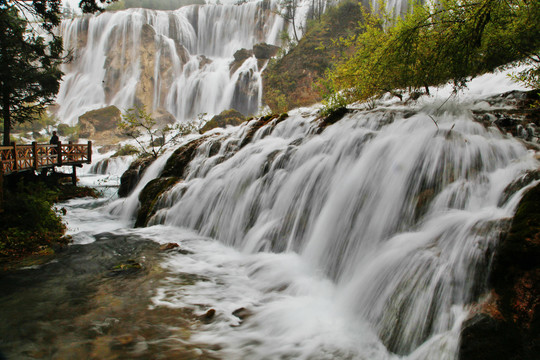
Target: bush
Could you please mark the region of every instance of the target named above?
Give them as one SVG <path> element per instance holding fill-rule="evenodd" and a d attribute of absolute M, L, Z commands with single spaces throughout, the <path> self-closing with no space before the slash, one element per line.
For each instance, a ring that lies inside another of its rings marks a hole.
<path fill-rule="evenodd" d="M 25 186 L 21 181 L 15 191 L 6 190 L 4 196 L 4 211 L 0 219 L 0 258 L 7 256 L 12 257 L 34 252 L 59 242 L 65 232 L 65 226 L 62 222 L 60 215 L 52 208 L 56 193 L 39 184 L 32 184 L 32 186 Z"/>

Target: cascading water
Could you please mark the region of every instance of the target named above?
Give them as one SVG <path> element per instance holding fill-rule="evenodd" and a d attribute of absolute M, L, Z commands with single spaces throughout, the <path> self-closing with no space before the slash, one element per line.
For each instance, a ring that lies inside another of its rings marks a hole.
<path fill-rule="evenodd" d="M 260 74 L 262 63 L 250 58 L 242 66 L 232 67 L 234 53 L 241 48 L 251 49 L 258 43 L 277 44 L 284 20 L 274 13 L 276 2 L 255 1 L 236 5 L 196 5 L 184 7 L 174 11 L 157 11 L 138 9 L 104 13 L 98 16 L 86 16 L 64 21 L 61 30 L 64 40 L 64 47 L 72 51 L 73 61 L 64 67 L 65 74 L 57 99 L 59 106 L 57 114 L 63 122 L 76 123 L 77 117 L 87 111 L 112 104 L 123 110 L 136 105 L 146 105 L 149 110 L 165 109 L 181 121 L 189 120 L 201 113 L 214 114 L 234 106 L 246 114 L 258 113 L 262 95 L 260 88 Z"/>
<path fill-rule="evenodd" d="M 327 311 L 337 317 L 347 314 L 349 326 L 357 327 L 364 338 L 359 345 L 333 345 L 324 340 L 311 350 L 304 337 L 299 341 L 301 350 L 285 347 L 283 351 L 272 349 L 272 344 L 288 336 L 294 340 L 300 323 L 288 320 L 299 308 L 292 304 L 294 311 L 267 299 L 271 304 L 257 303 L 258 311 L 247 325 L 232 329 L 213 328 L 218 337 L 202 335 L 204 341 L 217 341 L 236 358 L 263 358 L 266 350 L 275 358 L 300 351 L 302 359 L 320 355 L 323 347 L 340 358 L 388 358 L 392 352 L 413 359 L 455 359 L 461 326 L 467 315 L 469 305 L 478 298 L 485 284 L 490 258 L 504 219 L 511 217 L 521 193 L 502 201 L 505 188 L 526 171 L 538 168 L 538 161 L 519 143 L 506 137 L 493 128 L 487 129 L 472 120 L 469 110 L 461 104 L 448 103 L 443 106 L 432 105 L 412 116 L 403 114 L 400 110 L 353 113 L 320 133 L 313 115 L 299 111 L 284 121 L 276 119 L 258 130 L 248 144 L 249 124 L 233 132 L 211 135 L 199 148 L 183 181 L 161 196 L 156 214 L 149 223 L 190 228 L 249 254 L 264 252 L 295 254 L 289 261 L 304 264 L 302 270 L 330 280 L 331 296 L 318 311 Z M 278 291 L 278 297 L 311 297 L 313 289 L 291 274 L 285 275 L 280 268 L 288 255 L 278 261 L 257 257 L 247 265 L 252 280 L 261 282 L 264 292 Z M 179 299 L 173 283 L 164 293 L 156 297 L 156 303 L 170 305 Z M 259 344 L 255 350 L 242 350 L 248 337 Z M 222 145 L 216 152 L 216 142 Z"/>

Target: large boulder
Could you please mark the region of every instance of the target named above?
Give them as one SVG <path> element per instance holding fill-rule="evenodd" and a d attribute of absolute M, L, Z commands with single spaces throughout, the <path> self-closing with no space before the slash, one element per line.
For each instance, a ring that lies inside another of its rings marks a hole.
<path fill-rule="evenodd" d="M 118 124 L 121 119 L 121 111 L 115 106 L 110 106 L 99 109 L 89 111 L 79 117 L 79 124 L 80 128 L 79 133 L 80 137 L 91 139 L 96 145 L 105 145 L 114 144 L 126 138 L 122 131 L 118 128 Z"/>
<path fill-rule="evenodd" d="M 225 110 L 218 115 L 214 116 L 211 120 L 206 123 L 200 131 L 200 133 L 204 133 L 212 129 L 219 127 L 224 128 L 227 126 L 235 126 L 239 125 L 245 121 L 246 119 L 243 114 L 238 111 L 234 109 L 228 109 L 230 110 Z"/>
<path fill-rule="evenodd" d="M 258 43 L 260 44 L 255 44 L 253 48 L 253 53 L 258 60 L 267 60 L 275 56 L 280 48 L 278 46 L 272 45 L 265 43 Z"/>
<path fill-rule="evenodd" d="M 120 185 L 118 191 L 118 197 L 124 197 L 128 196 L 138 183 L 144 172 L 148 167 L 156 158 L 149 156 L 139 158 L 132 162 L 129 167 L 122 175 L 120 181 Z"/>

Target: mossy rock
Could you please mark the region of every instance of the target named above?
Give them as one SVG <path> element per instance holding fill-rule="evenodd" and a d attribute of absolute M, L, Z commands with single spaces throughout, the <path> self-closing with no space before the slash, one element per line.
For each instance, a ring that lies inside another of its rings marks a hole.
<path fill-rule="evenodd" d="M 108 130 L 112 130 L 116 128 L 118 123 L 121 118 L 121 112 L 116 106 L 112 105 L 100 109 L 89 111 L 79 117 L 79 122 L 81 125 L 80 135 L 83 137 L 89 137 L 92 135 L 89 131 L 88 126 L 90 125 L 94 128 L 96 132 L 100 132 Z"/>
<path fill-rule="evenodd" d="M 180 180 L 178 177 L 161 177 L 152 180 L 143 189 L 139 196 L 139 200 L 141 205 L 138 211 L 135 227 L 143 227 L 147 225 L 148 221 L 156 212 L 155 205 L 161 194 L 168 190 Z"/>
<path fill-rule="evenodd" d="M 287 119 L 289 115 L 286 113 L 281 114 L 271 114 L 260 117 L 259 119 L 250 123 L 250 127 L 247 132 L 239 146 L 239 148 L 242 148 L 251 142 L 256 132 L 261 128 L 266 125 L 275 120 L 275 125 Z"/>
<path fill-rule="evenodd" d="M 253 56 L 253 50 L 241 49 L 235 52 L 234 56 L 234 60 L 230 65 L 230 73 L 232 74 L 238 70 L 239 68 L 245 61 L 246 60 L 252 56 Z"/>
<path fill-rule="evenodd" d="M 145 171 L 155 159 L 154 157 L 150 156 L 141 157 L 132 162 L 129 167 L 122 175 L 120 181 L 120 185 L 118 191 L 118 197 L 124 197 L 128 196 L 130 192 L 134 189 Z"/>
<path fill-rule="evenodd" d="M 346 107 L 338 107 L 340 108 L 335 109 L 325 116 L 317 119 L 315 120 L 319 121 L 319 128 L 317 133 L 321 133 L 325 128 L 337 122 L 343 118 L 346 114 L 350 112 Z"/>
<path fill-rule="evenodd" d="M 199 147 L 206 138 L 202 138 L 196 139 L 180 147 L 171 155 L 167 161 L 163 171 L 162 172 L 161 177 L 172 177 L 183 178 L 185 171 L 187 167 L 191 161 L 195 157 L 197 148 Z"/>
<path fill-rule="evenodd" d="M 218 115 L 214 116 L 210 121 L 208 121 L 200 131 L 200 133 L 204 133 L 212 129 L 220 127 L 224 128 L 227 126 L 235 126 L 239 125 L 245 121 L 246 119 L 243 114 L 238 111 L 234 109 L 228 109 L 230 110 L 225 110 Z"/>
<path fill-rule="evenodd" d="M 258 43 L 260 44 L 255 44 L 253 47 L 253 53 L 256 58 L 260 60 L 266 60 L 271 58 L 276 55 L 279 49 L 279 47 L 274 45 L 272 45 L 265 43 Z"/>

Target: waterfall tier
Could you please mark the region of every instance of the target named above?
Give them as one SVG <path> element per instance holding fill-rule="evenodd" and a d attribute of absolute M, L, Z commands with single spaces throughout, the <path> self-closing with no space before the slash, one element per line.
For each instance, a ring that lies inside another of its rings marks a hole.
<path fill-rule="evenodd" d="M 253 57 L 248 59 L 240 66 L 233 67 L 233 54 L 241 48 L 251 49 L 257 43 L 276 44 L 283 26 L 283 20 L 273 12 L 274 2 L 256 1 L 237 5 L 196 5 L 184 7 L 174 11 L 157 11 L 138 9 L 104 13 L 98 16 L 86 16 L 64 21 L 61 30 L 64 40 L 64 47 L 72 52 L 73 60 L 63 68 L 65 74 L 57 100 L 59 105 L 58 116 L 63 122 L 76 123 L 78 116 L 89 110 L 109 105 L 115 105 L 122 110 L 138 105 L 144 105 L 150 110 L 164 109 L 180 120 L 188 120 L 202 113 L 216 114 L 233 106 L 246 114 L 256 113 L 259 109 L 262 92 L 260 77 L 261 67 L 265 64 Z"/>

